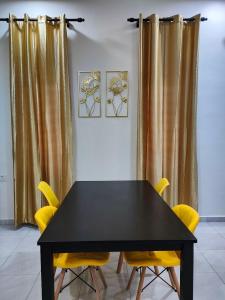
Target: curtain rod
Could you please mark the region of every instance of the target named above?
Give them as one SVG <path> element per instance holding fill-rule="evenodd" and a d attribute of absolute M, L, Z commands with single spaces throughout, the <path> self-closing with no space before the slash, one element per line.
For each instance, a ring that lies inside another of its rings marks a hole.
<path fill-rule="evenodd" d="M 166 22 L 170 22 L 174 21 L 174 18 L 172 17 L 167 17 L 163 18 L 159 18 L 159 21 Z M 137 27 L 139 27 L 139 18 L 128 18 L 127 21 L 130 22 L 136 22 Z M 184 18 L 183 20 L 187 22 L 191 22 L 195 20 L 196 19 L 192 17 L 190 18 Z M 209 19 L 205 17 L 201 17 L 200 21 L 201 20 L 202 21 L 206 21 Z M 143 22 L 149 22 L 149 18 L 145 18 L 144 17 Z"/>
<path fill-rule="evenodd" d="M 83 18 L 65 18 L 66 23 L 73 22 L 83 22 L 86 20 Z M 53 22 L 57 22 L 61 20 L 57 17 L 53 18 L 47 17 L 47 20 Z M 0 22 L 1 21 L 9 23 L 9 18 L 0 18 Z M 24 18 L 14 18 L 15 21 L 24 21 Z M 38 19 L 36 18 L 30 18 L 27 20 L 32 21 L 38 21 Z"/>

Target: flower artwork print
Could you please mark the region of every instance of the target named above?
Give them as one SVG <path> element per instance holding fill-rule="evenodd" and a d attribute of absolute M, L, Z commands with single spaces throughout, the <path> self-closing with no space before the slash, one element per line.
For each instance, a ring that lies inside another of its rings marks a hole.
<path fill-rule="evenodd" d="M 101 91 L 100 87 L 101 83 L 101 76 L 100 71 L 96 71 L 92 72 L 79 72 L 79 106 L 78 111 L 79 117 L 85 117 L 90 118 L 97 117 L 101 117 Z"/>
<path fill-rule="evenodd" d="M 127 117 L 128 115 L 128 72 L 126 71 L 107 71 L 106 74 L 106 81 L 107 85 L 106 90 L 106 116 L 109 117 Z"/>

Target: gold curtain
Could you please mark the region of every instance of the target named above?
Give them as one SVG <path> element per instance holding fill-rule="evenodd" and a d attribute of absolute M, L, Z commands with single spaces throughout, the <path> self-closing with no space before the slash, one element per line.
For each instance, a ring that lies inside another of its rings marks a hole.
<path fill-rule="evenodd" d="M 142 21 L 142 15 L 140 15 L 139 24 L 140 24 L 139 71 L 139 93 L 138 116 L 138 138 L 137 161 L 137 175 L 138 179 L 146 179 L 154 185 L 162 177 L 167 177 L 170 182 L 170 186 L 166 191 L 164 195 L 166 201 L 172 206 L 179 203 L 185 203 L 197 208 L 197 170 L 196 147 L 196 109 L 197 75 L 198 41 L 200 19 L 200 15 L 194 17 L 194 22 L 184 22 L 181 16 L 176 15 L 173 22 L 160 22 L 158 15 L 150 15 L 148 24 Z"/>
<path fill-rule="evenodd" d="M 24 22 L 16 22 L 13 16 L 10 17 L 10 48 L 11 78 L 11 97 L 12 119 L 14 174 L 15 222 L 16 226 L 22 223 L 34 223 L 34 212 L 42 206 L 41 195 L 37 188 L 39 181 L 44 180 L 50 184 L 59 198 L 63 199 L 71 184 L 72 136 L 71 105 L 69 86 L 66 26 L 64 17 L 60 17 L 60 22 L 54 23 L 48 22 L 46 17 L 39 17 L 37 22 L 30 21 L 26 14 Z"/>

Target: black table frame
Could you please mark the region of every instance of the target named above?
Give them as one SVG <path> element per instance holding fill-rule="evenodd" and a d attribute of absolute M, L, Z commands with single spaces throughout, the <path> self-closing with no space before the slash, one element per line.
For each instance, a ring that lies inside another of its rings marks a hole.
<path fill-rule="evenodd" d="M 42 240 L 42 236 L 38 241 L 38 245 L 40 245 L 41 261 L 41 270 L 42 292 L 42 300 L 54 300 L 54 282 L 53 259 L 53 253 L 80 252 L 101 252 L 105 251 L 107 252 L 130 251 L 141 251 L 164 250 L 181 250 L 180 282 L 180 300 L 193 300 L 193 265 L 194 245 L 197 241 L 193 235 L 193 238 L 188 241 L 187 240 L 181 241 L 141 241 L 136 242 L 128 241 L 104 241 L 100 243 L 92 241 L 91 243 L 83 241 L 79 243 L 79 246 L 70 242 L 66 243 L 65 241 L 61 243 L 52 241 L 47 242 Z"/>

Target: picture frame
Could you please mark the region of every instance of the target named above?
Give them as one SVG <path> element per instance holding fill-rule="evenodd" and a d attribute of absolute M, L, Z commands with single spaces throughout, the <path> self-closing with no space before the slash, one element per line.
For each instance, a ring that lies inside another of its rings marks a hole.
<path fill-rule="evenodd" d="M 105 111 L 106 117 L 128 117 L 128 71 L 106 71 L 106 113 Z"/>
<path fill-rule="evenodd" d="M 101 116 L 101 72 L 99 71 L 79 71 L 78 74 L 78 88 L 79 92 L 78 99 L 78 116 L 81 118 L 100 118 Z"/>

